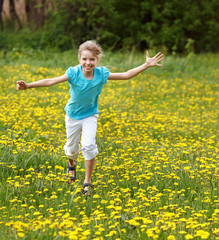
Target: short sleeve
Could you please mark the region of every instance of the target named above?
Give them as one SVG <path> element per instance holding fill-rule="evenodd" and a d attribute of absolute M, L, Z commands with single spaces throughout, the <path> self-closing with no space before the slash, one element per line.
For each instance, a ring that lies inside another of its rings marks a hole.
<path fill-rule="evenodd" d="M 103 76 L 103 80 L 104 84 L 107 82 L 110 72 L 109 71 L 106 67 L 103 67 L 101 68 Z"/>
<path fill-rule="evenodd" d="M 75 68 L 74 67 L 70 67 L 65 71 L 67 72 L 65 72 L 68 77 L 68 81 L 69 83 L 73 83 L 73 82 L 75 78 L 76 72 L 75 73 Z"/>

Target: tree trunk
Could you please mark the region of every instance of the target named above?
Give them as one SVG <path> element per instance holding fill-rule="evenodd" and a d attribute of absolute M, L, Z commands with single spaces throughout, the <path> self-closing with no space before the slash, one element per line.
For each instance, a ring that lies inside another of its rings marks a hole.
<path fill-rule="evenodd" d="M 22 29 L 21 21 L 20 20 L 16 12 L 15 7 L 14 0 L 10 0 L 10 12 L 12 19 L 13 23 L 15 19 L 17 21 L 19 30 Z"/>
<path fill-rule="evenodd" d="M 42 27 L 44 25 L 45 17 L 45 12 L 47 7 L 47 3 L 46 0 L 31 0 L 26 2 L 26 10 L 28 22 L 30 24 L 34 23 L 37 27 Z"/>
<path fill-rule="evenodd" d="M 47 1 L 43 0 L 41 2 L 41 8 L 39 10 L 39 20 L 38 21 L 40 27 L 41 25 L 41 28 L 44 24 L 45 18 L 45 6 L 46 2 Z"/>
<path fill-rule="evenodd" d="M 0 26 L 1 30 L 3 30 L 3 26 L 2 15 L 3 4 L 4 0 L 0 0 Z"/>

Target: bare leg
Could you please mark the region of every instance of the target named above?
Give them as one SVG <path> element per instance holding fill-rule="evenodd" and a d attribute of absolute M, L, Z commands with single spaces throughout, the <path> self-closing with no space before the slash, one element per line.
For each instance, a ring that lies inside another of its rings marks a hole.
<path fill-rule="evenodd" d="M 93 160 L 85 160 L 85 178 L 84 183 L 91 183 L 91 179 L 94 166 L 95 160 L 95 158 L 91 159 Z M 86 191 L 86 188 L 85 189 Z"/>
<path fill-rule="evenodd" d="M 71 167 L 73 167 L 77 164 L 76 163 L 74 160 L 70 159 L 68 159 L 69 163 L 70 168 Z M 74 175 L 76 175 L 74 170 L 71 171 L 70 169 L 69 173 L 71 174 L 71 177 L 77 177 Z"/>

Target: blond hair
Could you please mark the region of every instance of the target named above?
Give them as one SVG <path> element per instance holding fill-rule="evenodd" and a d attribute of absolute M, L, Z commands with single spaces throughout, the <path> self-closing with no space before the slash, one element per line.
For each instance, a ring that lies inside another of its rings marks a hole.
<path fill-rule="evenodd" d="M 78 51 L 78 55 L 79 59 L 83 50 L 88 50 L 92 52 L 94 56 L 95 55 L 97 58 L 101 58 L 104 54 L 103 55 L 103 51 L 101 47 L 96 41 L 92 40 L 89 40 L 85 42 L 80 45 Z"/>

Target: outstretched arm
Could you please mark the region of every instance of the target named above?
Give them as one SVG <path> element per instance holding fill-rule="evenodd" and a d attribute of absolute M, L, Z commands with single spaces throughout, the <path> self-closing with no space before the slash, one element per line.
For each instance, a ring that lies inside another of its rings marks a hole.
<path fill-rule="evenodd" d="M 26 81 L 17 81 L 17 90 L 25 90 L 29 88 L 46 87 L 47 87 L 63 82 L 68 81 L 68 77 L 65 73 L 63 76 L 47 79 L 43 79 L 35 82 L 29 83 L 24 82 Z"/>
<path fill-rule="evenodd" d="M 108 79 L 111 80 L 127 80 L 137 75 L 142 72 L 148 68 L 155 66 L 162 66 L 162 65 L 158 63 L 164 59 L 164 55 L 160 52 L 156 54 L 152 59 L 151 57 L 150 59 L 149 54 L 147 50 L 146 58 L 146 62 L 143 64 L 135 68 L 129 70 L 129 71 L 121 73 L 110 73 Z"/>

